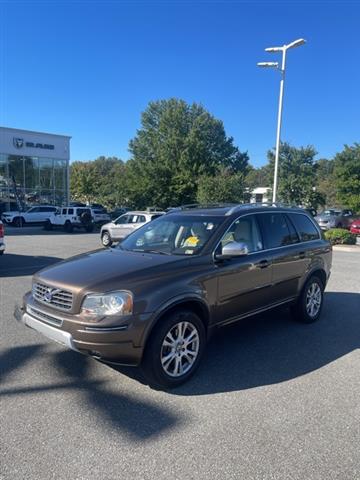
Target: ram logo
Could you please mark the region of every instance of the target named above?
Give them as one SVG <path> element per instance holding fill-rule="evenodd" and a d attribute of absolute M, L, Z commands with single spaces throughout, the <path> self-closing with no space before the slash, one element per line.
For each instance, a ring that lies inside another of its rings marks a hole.
<path fill-rule="evenodd" d="M 22 148 L 24 144 L 24 140 L 21 138 L 14 137 L 13 139 L 13 143 L 16 148 Z"/>

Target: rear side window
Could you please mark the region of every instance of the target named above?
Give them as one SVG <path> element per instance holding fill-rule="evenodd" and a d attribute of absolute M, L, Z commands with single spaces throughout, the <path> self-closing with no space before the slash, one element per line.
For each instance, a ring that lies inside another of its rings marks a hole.
<path fill-rule="evenodd" d="M 300 238 L 302 242 L 309 241 L 319 239 L 319 233 L 312 221 L 305 215 L 301 214 L 288 214 L 291 220 L 299 234 Z"/>
<path fill-rule="evenodd" d="M 296 233 L 294 229 L 288 222 L 284 215 L 280 213 L 267 213 L 263 214 L 259 214 L 261 225 L 266 244 L 266 248 L 275 248 L 284 246 L 291 245 L 299 241 Z"/>
<path fill-rule="evenodd" d="M 146 221 L 146 220 L 145 216 L 141 215 L 140 214 L 137 220 L 138 223 L 145 223 Z"/>
<path fill-rule="evenodd" d="M 74 209 L 73 208 L 69 208 L 68 210 L 68 214 L 71 215 L 74 213 Z"/>
<path fill-rule="evenodd" d="M 162 216 L 162 214 L 158 214 L 156 215 L 152 215 L 151 217 L 151 221 L 152 221 Z"/>

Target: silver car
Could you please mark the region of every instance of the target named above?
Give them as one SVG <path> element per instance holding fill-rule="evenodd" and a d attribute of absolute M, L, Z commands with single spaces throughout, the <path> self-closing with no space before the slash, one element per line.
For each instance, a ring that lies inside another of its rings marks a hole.
<path fill-rule="evenodd" d="M 349 210 L 329 209 L 323 211 L 320 215 L 316 216 L 315 219 L 319 225 L 322 230 L 327 230 L 331 228 L 348 228 L 352 222 L 353 218 L 353 211 Z"/>
<path fill-rule="evenodd" d="M 127 237 L 131 233 L 147 223 L 163 215 L 166 212 L 158 211 L 129 211 L 119 217 L 111 222 L 102 226 L 100 231 L 102 244 L 106 247 L 110 247 L 114 241 L 119 241 Z"/>

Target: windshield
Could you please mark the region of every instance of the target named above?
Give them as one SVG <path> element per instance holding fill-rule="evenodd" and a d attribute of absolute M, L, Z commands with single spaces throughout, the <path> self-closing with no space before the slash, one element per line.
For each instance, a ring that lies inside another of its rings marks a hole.
<path fill-rule="evenodd" d="M 191 255 L 199 253 L 213 235 L 221 222 L 221 217 L 196 216 L 181 215 L 170 214 L 161 217 L 141 227 L 119 244 L 118 248 L 131 251 L 147 252 L 160 254 Z"/>

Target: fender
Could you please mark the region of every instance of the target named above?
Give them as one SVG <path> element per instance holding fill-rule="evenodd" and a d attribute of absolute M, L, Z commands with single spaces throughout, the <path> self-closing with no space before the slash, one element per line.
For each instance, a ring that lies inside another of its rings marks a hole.
<path fill-rule="evenodd" d="M 210 319 L 210 310 L 208 305 L 200 294 L 195 292 L 190 292 L 186 293 L 183 293 L 171 298 L 165 302 L 154 312 L 152 317 L 140 340 L 140 345 L 145 345 L 153 329 L 156 325 L 158 321 L 161 317 L 165 313 L 178 305 L 193 301 L 198 303 L 203 310 L 208 319 Z"/>

